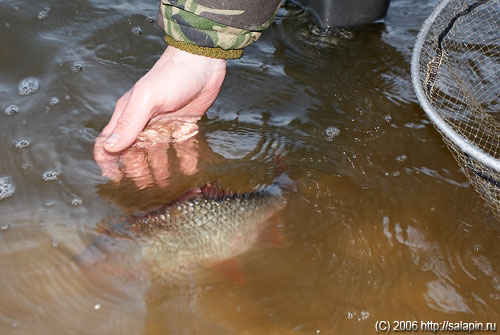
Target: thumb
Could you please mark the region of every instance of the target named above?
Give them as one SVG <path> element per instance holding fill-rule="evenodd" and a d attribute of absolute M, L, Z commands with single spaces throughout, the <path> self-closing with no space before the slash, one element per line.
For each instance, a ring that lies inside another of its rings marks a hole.
<path fill-rule="evenodd" d="M 134 143 L 137 137 L 147 124 L 150 118 L 151 110 L 151 106 L 138 106 L 133 103 L 129 103 L 117 121 L 116 125 L 110 136 L 104 141 L 104 149 L 109 152 L 118 152 L 125 149 Z"/>

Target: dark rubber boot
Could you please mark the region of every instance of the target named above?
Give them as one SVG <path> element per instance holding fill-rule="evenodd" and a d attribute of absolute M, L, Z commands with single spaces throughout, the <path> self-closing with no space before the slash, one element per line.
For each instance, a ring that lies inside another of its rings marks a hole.
<path fill-rule="evenodd" d="M 303 6 L 312 14 L 320 28 L 325 29 L 342 26 L 351 26 L 369 23 L 381 18 L 385 16 L 391 0 L 295 0 Z"/>

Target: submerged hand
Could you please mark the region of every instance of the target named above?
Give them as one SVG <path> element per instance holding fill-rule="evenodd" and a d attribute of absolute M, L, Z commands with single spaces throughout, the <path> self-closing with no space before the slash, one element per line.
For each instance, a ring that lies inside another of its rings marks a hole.
<path fill-rule="evenodd" d="M 197 172 L 198 156 L 198 136 L 194 136 L 180 142 L 175 138 L 177 130 L 186 127 L 186 125 L 180 125 L 178 121 L 172 121 L 166 124 L 160 123 L 147 126 L 146 130 L 140 133 L 135 143 L 130 147 L 121 152 L 120 159 L 120 163 L 124 166 L 119 170 L 120 175 L 132 179 L 139 188 L 144 188 L 156 184 L 161 187 L 167 186 L 169 177 L 171 172 L 168 157 L 169 148 L 171 147 L 175 150 L 177 157 L 177 162 L 182 173 L 187 175 L 191 175 Z M 188 124 L 188 126 L 197 127 L 196 124 Z"/>
<path fill-rule="evenodd" d="M 105 176 L 118 180 L 123 176 L 123 169 L 119 168 L 118 163 L 122 162 L 125 171 L 129 170 L 126 164 L 131 164 L 131 153 L 135 150 L 129 150 L 126 161 L 121 161 L 121 153 L 133 144 L 142 130 L 149 124 L 169 124 L 169 142 L 181 142 L 196 134 L 198 130 L 196 123 L 216 99 L 225 76 L 226 65 L 225 60 L 209 58 L 188 53 L 169 46 L 149 72 L 118 100 L 111 119 L 96 140 L 94 148 L 94 158 Z"/>

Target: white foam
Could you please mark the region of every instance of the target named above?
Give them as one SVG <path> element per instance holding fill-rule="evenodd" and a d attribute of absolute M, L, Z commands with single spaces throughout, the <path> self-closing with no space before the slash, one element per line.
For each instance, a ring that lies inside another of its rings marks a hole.
<path fill-rule="evenodd" d="M 45 181 L 53 181 L 58 179 L 59 173 L 57 170 L 46 170 L 42 175 L 42 179 Z"/>
<path fill-rule="evenodd" d="M 338 128 L 331 126 L 330 126 L 325 129 L 325 133 L 327 137 L 326 139 L 329 141 L 332 141 L 334 137 L 338 136 L 340 134 L 340 130 Z"/>
<path fill-rule="evenodd" d="M 38 91 L 39 89 L 39 79 L 35 77 L 29 77 L 24 79 L 19 83 L 18 90 L 18 94 L 22 96 L 24 96 L 32 94 Z"/>
<path fill-rule="evenodd" d="M 4 113 L 5 114 L 11 116 L 19 112 L 19 106 L 14 104 L 12 104 L 5 108 Z"/>
<path fill-rule="evenodd" d="M 80 206 L 83 202 L 83 200 L 79 198 L 74 198 L 71 203 L 72 205 L 76 207 L 76 206 Z"/>
<path fill-rule="evenodd" d="M 45 20 L 47 17 L 48 13 L 50 10 L 51 9 L 47 7 L 47 8 L 43 9 L 45 10 L 40 11 L 37 17 L 40 20 Z"/>
<path fill-rule="evenodd" d="M 16 188 L 11 178 L 7 176 L 2 176 L 4 177 L 0 177 L 0 200 L 12 196 L 15 192 Z"/>
<path fill-rule="evenodd" d="M 136 36 L 141 36 L 143 33 L 142 29 L 140 28 L 142 27 L 134 27 L 133 26 L 132 31 Z"/>
<path fill-rule="evenodd" d="M 47 18 L 47 14 L 48 14 L 47 12 L 42 10 L 43 11 L 40 11 L 37 17 L 39 20 L 43 20 Z"/>
<path fill-rule="evenodd" d="M 31 143 L 31 139 L 29 138 L 24 138 L 26 139 L 22 139 L 16 140 L 14 144 L 16 148 L 22 149 L 23 148 L 27 148 Z"/>
<path fill-rule="evenodd" d="M 80 63 L 74 63 L 73 65 L 72 63 L 71 70 L 74 74 L 75 73 L 83 71 L 83 65 Z"/>
<path fill-rule="evenodd" d="M 60 101 L 58 97 L 52 97 L 49 104 L 50 106 L 54 106 L 58 104 L 59 104 Z"/>
<path fill-rule="evenodd" d="M 396 161 L 401 162 L 403 162 L 407 160 L 407 156 L 403 154 L 401 155 L 400 155 L 396 157 Z"/>

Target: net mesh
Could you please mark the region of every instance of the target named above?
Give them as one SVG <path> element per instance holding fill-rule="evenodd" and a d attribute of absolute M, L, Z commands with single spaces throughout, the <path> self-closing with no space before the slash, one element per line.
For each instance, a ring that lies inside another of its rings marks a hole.
<path fill-rule="evenodd" d="M 441 134 L 456 159 L 475 188 L 489 204 L 497 216 L 500 217 L 500 46 L 500 0 L 444 0 L 439 3 L 421 29 L 414 51 L 412 62 L 412 76 L 416 93 L 422 106 Z"/>

